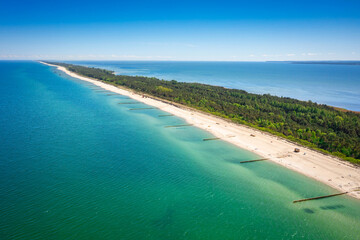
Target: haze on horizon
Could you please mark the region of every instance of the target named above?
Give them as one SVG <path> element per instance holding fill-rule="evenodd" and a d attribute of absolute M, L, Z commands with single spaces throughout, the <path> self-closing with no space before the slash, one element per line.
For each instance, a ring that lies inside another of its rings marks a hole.
<path fill-rule="evenodd" d="M 0 7 L 3 11 L 0 15 L 0 60 L 35 59 L 84 60 L 165 60 L 214 61 L 248 61 L 327 60 L 360 60 L 360 1 L 308 1 L 230 1 L 157 1 L 73 1 L 65 0 L 60 2 L 38 1 L 0 1 Z"/>

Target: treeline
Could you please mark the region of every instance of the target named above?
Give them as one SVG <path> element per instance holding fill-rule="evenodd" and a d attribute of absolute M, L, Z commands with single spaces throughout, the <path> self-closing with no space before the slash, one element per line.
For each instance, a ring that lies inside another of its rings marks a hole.
<path fill-rule="evenodd" d="M 306 101 L 302 101 L 290 98 L 278 97 L 267 94 L 262 95 L 247 93 L 246 91 L 202 84 L 160 80 L 161 79 L 139 76 L 116 75 L 111 71 L 63 63 L 51 63 L 63 66 L 73 72 L 112 84 L 126 87 L 134 90 L 195 108 L 230 120 L 266 131 L 324 152 L 332 154 L 354 163 L 360 163 L 360 114 L 352 112 L 342 112 L 328 106 Z"/>

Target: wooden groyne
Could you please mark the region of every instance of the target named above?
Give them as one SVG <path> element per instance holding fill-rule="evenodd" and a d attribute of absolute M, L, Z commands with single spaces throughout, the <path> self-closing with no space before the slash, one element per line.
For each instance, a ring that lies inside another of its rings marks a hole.
<path fill-rule="evenodd" d="M 158 115 L 158 117 L 164 117 L 171 116 L 175 116 L 172 114 L 165 114 L 163 115 Z"/>
<path fill-rule="evenodd" d="M 114 94 L 117 95 L 119 98 L 116 99 L 123 100 L 129 99 L 134 100 L 133 98 L 127 97 L 123 95 L 119 94 Z"/>
<path fill-rule="evenodd" d="M 315 200 L 327 198 L 332 197 L 343 195 L 356 191 L 360 191 L 360 189 L 355 190 L 351 191 L 350 191 L 334 194 L 327 195 L 315 197 L 303 199 L 298 200 L 294 200 L 293 203 L 303 202 L 306 201 Z"/>
<path fill-rule="evenodd" d="M 297 200 L 294 200 L 293 203 L 303 202 L 305 201 L 314 200 L 326 198 L 337 196 L 347 194 L 351 192 L 344 192 L 342 193 L 334 194 L 322 196 L 309 198 Z"/>
<path fill-rule="evenodd" d="M 253 162 L 262 161 L 269 160 L 269 158 L 261 158 L 263 159 L 259 159 L 251 160 L 243 161 L 239 162 L 242 164 L 243 163 L 249 163 Z"/>
<path fill-rule="evenodd" d="M 207 141 L 216 140 L 220 140 L 220 138 L 216 137 L 214 138 L 207 138 L 203 139 L 203 141 Z"/>
<path fill-rule="evenodd" d="M 193 126 L 193 124 L 183 124 L 181 125 L 175 125 L 169 126 L 165 126 L 165 128 L 171 128 L 180 127 Z"/>
<path fill-rule="evenodd" d="M 121 103 L 117 103 L 120 104 L 143 104 L 140 102 L 119 102 Z"/>
<path fill-rule="evenodd" d="M 148 107 L 150 108 L 132 108 L 128 110 L 142 110 L 153 109 L 157 109 L 159 108 L 154 108 Z"/>

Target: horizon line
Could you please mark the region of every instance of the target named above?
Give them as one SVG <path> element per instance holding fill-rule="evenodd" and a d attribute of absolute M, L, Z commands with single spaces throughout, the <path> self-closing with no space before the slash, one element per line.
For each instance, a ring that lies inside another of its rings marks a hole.
<path fill-rule="evenodd" d="M 0 61 L 131 61 L 136 62 L 141 61 L 145 61 L 152 62 L 150 61 L 169 62 L 360 62 L 360 58 L 359 60 L 334 60 L 336 59 L 330 60 L 257 60 L 205 60 L 172 60 L 168 59 L 164 60 L 158 59 L 154 60 L 146 59 L 121 59 L 115 60 L 117 59 L 0 59 Z"/>

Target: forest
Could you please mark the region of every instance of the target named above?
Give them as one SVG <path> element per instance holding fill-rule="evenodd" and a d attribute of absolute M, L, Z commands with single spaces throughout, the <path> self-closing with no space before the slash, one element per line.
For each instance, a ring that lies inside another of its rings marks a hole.
<path fill-rule="evenodd" d="M 268 94 L 253 94 L 242 90 L 232 89 L 204 84 L 179 82 L 174 80 L 168 81 L 151 77 L 116 75 L 111 71 L 57 62 L 48 62 L 48 63 L 66 67 L 70 71 L 108 83 L 131 89 L 138 92 L 174 102 L 225 118 L 237 123 L 246 125 L 287 139 L 327 154 L 331 154 L 353 163 L 360 164 L 360 114 L 349 111 L 345 112 L 337 110 L 333 107 L 308 101 L 302 101 L 290 98 L 273 96 Z"/>

